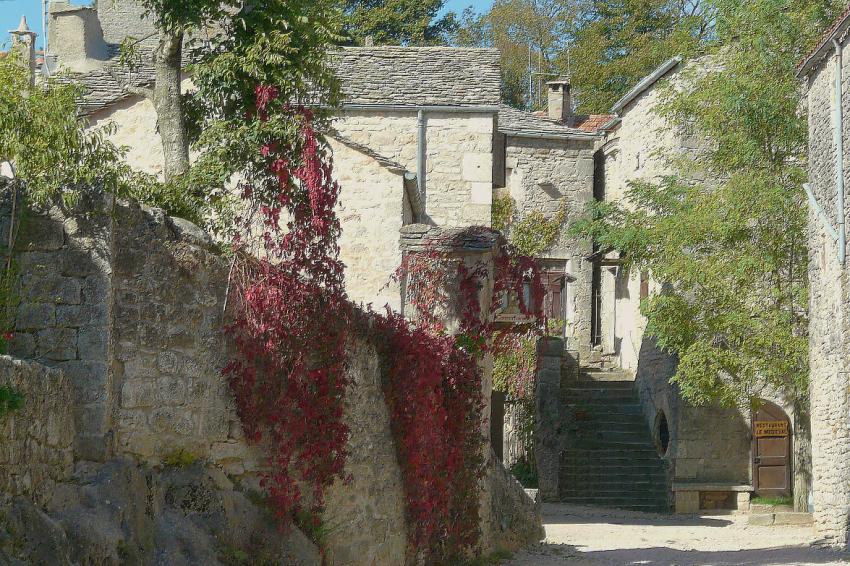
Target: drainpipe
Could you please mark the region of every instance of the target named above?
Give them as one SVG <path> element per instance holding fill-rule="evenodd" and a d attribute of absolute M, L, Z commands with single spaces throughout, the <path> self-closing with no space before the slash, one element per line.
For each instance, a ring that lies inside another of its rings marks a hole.
<path fill-rule="evenodd" d="M 419 109 L 417 113 L 417 125 L 418 129 L 417 148 L 417 180 L 420 199 L 424 209 L 425 200 L 426 182 L 426 122 L 424 109 Z"/>
<path fill-rule="evenodd" d="M 836 63 L 835 86 L 836 104 L 834 114 L 835 162 L 837 201 L 836 205 L 838 217 L 837 227 L 838 237 L 838 258 L 841 265 L 845 264 L 846 252 L 845 211 L 844 198 L 844 160 L 843 137 L 843 56 L 841 44 L 837 39 L 833 37 L 833 43 L 836 53 Z"/>

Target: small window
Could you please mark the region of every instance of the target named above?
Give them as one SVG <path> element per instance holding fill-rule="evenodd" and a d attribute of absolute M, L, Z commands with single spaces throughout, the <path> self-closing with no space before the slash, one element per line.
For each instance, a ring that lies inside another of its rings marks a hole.
<path fill-rule="evenodd" d="M 655 443 L 659 456 L 663 457 L 666 456 L 669 449 L 670 439 L 670 435 L 669 424 L 666 415 L 663 410 L 659 410 L 656 418 L 655 431 Z"/>
<path fill-rule="evenodd" d="M 640 282 L 640 299 L 644 299 L 648 298 L 649 294 L 649 274 L 646 272 L 642 272 Z"/>

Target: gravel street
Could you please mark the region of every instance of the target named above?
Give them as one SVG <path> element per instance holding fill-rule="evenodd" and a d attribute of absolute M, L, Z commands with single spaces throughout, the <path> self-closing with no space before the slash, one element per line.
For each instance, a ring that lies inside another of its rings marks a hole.
<path fill-rule="evenodd" d="M 662 566 L 698 565 L 702 566 L 741 565 L 765 566 L 782 564 L 807 565 L 850 564 L 850 555 L 842 555 L 816 547 L 811 527 L 756 527 L 747 525 L 746 516 L 736 515 L 707 516 L 661 515 L 559 504 L 544 504 L 543 511 L 547 538 L 545 543 L 519 553 L 505 566 L 614 565 L 639 565 Z"/>

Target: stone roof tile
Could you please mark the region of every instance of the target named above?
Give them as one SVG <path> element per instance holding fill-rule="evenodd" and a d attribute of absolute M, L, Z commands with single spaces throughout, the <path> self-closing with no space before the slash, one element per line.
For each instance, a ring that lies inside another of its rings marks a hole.
<path fill-rule="evenodd" d="M 336 70 L 341 81 L 345 104 L 390 104 L 408 106 L 442 105 L 449 106 L 498 106 L 500 101 L 500 77 L 499 52 L 494 49 L 431 47 L 359 47 L 345 48 L 334 55 Z"/>
<path fill-rule="evenodd" d="M 493 49 L 430 47 L 356 47 L 343 49 L 332 55 L 332 62 L 341 81 L 344 104 L 386 104 L 402 106 L 498 106 L 500 98 L 500 72 L 498 51 Z M 128 97 L 117 80 L 112 76 L 124 73 L 115 58 L 104 63 L 104 68 L 84 73 L 70 75 L 64 80 L 80 82 L 86 92 L 81 107 L 83 114 L 90 114 Z M 153 83 L 154 71 L 150 64 L 144 64 L 138 71 L 133 81 L 135 86 Z"/>
<path fill-rule="evenodd" d="M 572 116 L 564 122 L 552 119 L 547 116 L 516 109 L 506 105 L 502 105 L 499 110 L 499 131 L 509 135 L 528 134 L 536 136 L 568 137 L 572 136 L 581 137 L 587 137 L 600 133 L 603 126 L 610 122 L 613 116 L 607 115 L 584 115 Z"/>

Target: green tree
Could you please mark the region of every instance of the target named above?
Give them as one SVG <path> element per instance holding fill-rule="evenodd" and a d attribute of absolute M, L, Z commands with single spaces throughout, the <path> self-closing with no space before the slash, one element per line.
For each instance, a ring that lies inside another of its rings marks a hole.
<path fill-rule="evenodd" d="M 556 61 L 558 68 L 572 77 L 580 112 L 588 113 L 606 113 L 616 101 L 641 79 L 671 56 L 692 54 L 709 35 L 713 21 L 713 6 L 703 0 L 594 0 L 587 10 L 579 16 L 576 24 L 575 39 Z"/>
<path fill-rule="evenodd" d="M 660 183 L 632 183 L 624 203 L 597 203 L 591 206 L 591 217 L 573 225 L 573 232 L 593 237 L 600 246 L 623 251 L 629 264 L 648 271 L 665 286 L 663 292 L 644 301 L 641 310 L 648 320 L 647 332 L 664 349 L 678 355 L 679 365 L 674 379 L 686 399 L 696 404 L 718 403 L 742 406 L 759 398 L 765 388 L 778 392 L 792 403 L 795 415 L 795 505 L 803 509 L 806 504 L 810 461 L 808 392 L 806 204 L 802 189 L 807 138 L 806 122 L 797 114 L 798 94 L 793 68 L 838 8 L 834 2 L 799 0 L 717 0 L 717 40 L 699 73 L 686 74 L 683 91 L 669 90 L 659 112 L 673 123 L 707 140 L 703 158 L 680 165 L 678 174 Z M 691 166 L 701 170 L 713 182 L 699 183 Z"/>
<path fill-rule="evenodd" d="M 496 0 L 490 10 L 483 14 L 478 14 L 470 7 L 463 12 L 459 26 L 452 38 L 453 44 L 461 46 L 488 47 L 498 48 L 501 56 L 503 99 L 506 103 L 518 108 L 537 107 L 545 105 L 544 83 L 558 73 L 555 62 L 559 53 L 566 48 L 586 0 Z M 536 74 L 529 76 L 530 68 Z"/>
<path fill-rule="evenodd" d="M 353 43 L 362 44 L 368 36 L 378 45 L 443 45 L 447 43 L 448 35 L 453 32 L 457 25 L 455 13 L 451 12 L 437 18 L 446 0 L 341 0 L 341 6 L 344 16 L 344 33 Z"/>
<path fill-rule="evenodd" d="M 330 63 L 330 49 L 341 40 L 339 13 L 333 6 L 306 0 L 266 0 L 260 10 L 247 6 L 230 17 L 198 62 L 190 67 L 196 89 L 186 100 L 190 127 L 199 156 L 186 180 L 192 190 L 206 197 L 215 210 L 227 209 L 228 185 L 238 176 L 244 186 L 253 183 L 269 182 L 267 159 L 259 150 L 267 140 L 286 140 L 291 163 L 299 163 L 301 117 L 299 112 L 278 112 L 264 120 L 245 119 L 256 115 L 260 89 L 274 89 L 277 99 L 290 102 L 293 109 L 300 105 L 308 106 L 318 131 L 339 101 L 339 88 Z"/>
<path fill-rule="evenodd" d="M 86 130 L 87 124 L 77 113 L 77 102 L 82 92 L 75 86 L 51 82 L 31 88 L 28 70 L 13 51 L 10 56 L 0 58 L 0 163 L 11 169 L 14 180 L 26 193 L 29 202 L 36 205 L 48 203 L 74 200 L 82 190 L 92 188 L 128 197 L 136 185 L 147 183 L 145 178 L 133 173 L 123 160 L 123 152 L 105 139 L 106 130 Z"/>

